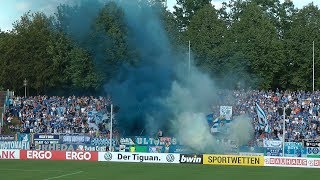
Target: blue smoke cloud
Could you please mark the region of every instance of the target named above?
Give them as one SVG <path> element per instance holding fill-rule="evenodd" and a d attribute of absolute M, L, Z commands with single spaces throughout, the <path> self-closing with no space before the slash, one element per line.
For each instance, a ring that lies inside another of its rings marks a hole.
<path fill-rule="evenodd" d="M 139 55 L 139 64 L 135 67 L 124 66 L 120 71 L 120 75 L 105 86 L 106 91 L 110 93 L 115 103 L 119 103 L 120 108 L 119 119 L 120 124 L 132 135 L 140 134 L 145 128 L 145 132 L 151 131 L 155 131 L 159 128 L 161 128 L 168 124 L 170 112 L 159 100 L 167 97 L 170 91 L 171 84 L 175 77 L 174 67 L 174 57 L 171 52 L 170 44 L 168 38 L 158 15 L 158 10 L 145 3 L 138 3 L 134 1 L 126 1 L 117 3 L 124 10 L 126 22 L 130 30 L 130 34 L 129 43 L 135 46 Z M 153 119 L 152 125 L 148 122 Z M 126 79 L 123 81 L 120 79 Z"/>
<path fill-rule="evenodd" d="M 118 74 L 111 79 L 104 87 L 105 93 L 112 95 L 113 103 L 120 106 L 120 109 L 116 116 L 117 122 L 122 131 L 123 135 L 139 135 L 140 133 L 150 135 L 156 133 L 159 128 L 165 130 L 164 135 L 172 135 L 180 139 L 187 145 L 193 149 L 197 149 L 202 152 L 213 152 L 217 150 L 217 144 L 213 143 L 215 139 L 210 133 L 206 120 L 206 114 L 211 112 L 210 106 L 219 99 L 216 84 L 211 80 L 209 76 L 203 73 L 191 64 L 191 72 L 188 71 L 187 60 L 185 54 L 179 54 L 172 51 L 167 34 L 165 30 L 159 15 L 160 8 L 153 6 L 152 7 L 144 1 L 134 0 L 115 1 L 124 12 L 126 26 L 129 30 L 127 41 L 130 47 L 134 47 L 137 52 L 139 60 L 137 64 L 133 66 L 124 64 L 120 69 Z M 85 38 L 89 35 L 88 29 L 92 24 L 91 20 L 104 5 L 98 1 L 85 1 L 81 6 L 89 8 L 80 8 L 72 18 L 71 24 L 66 31 L 81 42 L 81 38 Z M 236 134 L 236 132 L 247 132 L 250 128 L 249 118 L 241 117 L 238 124 L 229 136 L 239 138 L 238 142 L 243 142 L 250 138 L 251 134 L 245 133 Z M 103 53 L 104 41 L 108 41 L 108 36 L 96 43 L 95 41 L 96 46 L 92 46 L 92 51 L 96 61 L 102 61 L 108 54 Z M 226 148 L 221 147 L 222 151 Z"/>
<path fill-rule="evenodd" d="M 160 15 L 161 11 L 159 7 L 149 5 L 146 0 L 115 0 L 114 2 L 124 11 L 125 25 L 128 30 L 126 40 L 130 48 L 138 53 L 138 63 L 133 66 L 128 64 L 123 64 L 116 75 L 104 86 L 103 90 L 106 94 L 110 94 L 115 105 L 119 105 L 120 109 L 116 116 L 117 123 L 124 136 L 137 135 L 141 134 L 154 135 L 158 129 L 164 130 L 164 136 L 174 136 L 194 151 L 200 153 L 224 153 L 230 148 L 218 143 L 217 137 L 212 136 L 206 120 L 206 115 L 211 112 L 210 107 L 219 100 L 223 101 L 223 97 L 218 97 L 217 86 L 209 77 L 191 64 L 191 68 L 189 72 L 187 55 L 173 52 Z M 59 6 L 56 16 L 59 21 L 60 29 L 77 41 L 80 46 L 88 50 L 96 63 L 107 64 L 108 56 L 112 56 L 105 50 L 119 47 L 113 47 L 113 39 L 104 32 L 92 38 L 92 27 L 96 22 L 98 14 L 105 4 L 113 0 L 69 0 L 66 5 Z M 252 137 L 253 131 L 249 117 L 244 115 L 240 117 L 235 117 L 230 127 L 230 133 L 223 138 L 233 139 L 240 145 L 244 144 Z M 108 74 L 113 67 L 97 66 L 98 73 L 101 68 Z M 54 12 L 45 12 L 50 15 Z M 49 5 L 48 11 L 52 10 Z M 48 3 L 53 2 L 53 0 L 49 0 Z M 223 81 L 227 83 L 228 79 Z"/>

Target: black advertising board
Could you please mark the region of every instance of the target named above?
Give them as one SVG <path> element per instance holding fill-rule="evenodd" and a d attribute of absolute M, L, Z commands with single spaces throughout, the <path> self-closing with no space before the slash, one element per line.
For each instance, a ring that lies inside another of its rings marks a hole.
<path fill-rule="evenodd" d="M 304 140 L 303 143 L 304 147 L 320 147 L 320 140 Z"/>

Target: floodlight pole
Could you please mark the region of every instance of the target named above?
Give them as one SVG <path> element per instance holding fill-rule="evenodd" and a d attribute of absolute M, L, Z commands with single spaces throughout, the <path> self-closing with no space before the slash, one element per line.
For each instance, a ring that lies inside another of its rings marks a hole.
<path fill-rule="evenodd" d="M 188 67 L 189 73 L 190 75 L 191 69 L 191 43 L 189 40 L 189 49 L 188 58 L 189 62 L 188 60 Z"/>
<path fill-rule="evenodd" d="M 283 128 L 283 133 L 282 142 L 283 140 L 282 145 L 282 155 L 284 158 L 284 154 L 285 150 L 284 151 L 285 145 L 285 107 L 284 105 L 283 112 L 283 125 L 282 130 Z"/>
<path fill-rule="evenodd" d="M 28 84 L 26 77 L 23 82 L 23 84 L 25 88 L 24 87 L 25 90 L 25 94 L 24 92 L 25 99 L 27 96 L 27 82 Z"/>
<path fill-rule="evenodd" d="M 314 55 L 315 57 L 314 52 L 314 40 L 313 43 L 313 93 L 315 89 L 315 60 Z"/>
<path fill-rule="evenodd" d="M 111 122 L 110 129 L 110 143 L 109 141 L 110 145 L 109 147 L 110 147 L 109 150 L 110 151 L 112 151 L 112 144 L 113 146 L 112 142 L 113 128 L 113 104 L 111 104 L 111 113 L 110 117 L 111 119 L 110 124 Z"/>

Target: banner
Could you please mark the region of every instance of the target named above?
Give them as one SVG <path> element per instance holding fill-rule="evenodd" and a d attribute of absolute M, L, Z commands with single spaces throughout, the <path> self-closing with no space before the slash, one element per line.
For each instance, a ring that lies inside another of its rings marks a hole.
<path fill-rule="evenodd" d="M 180 145 L 173 145 L 175 146 L 170 146 L 169 151 L 169 153 L 173 153 L 186 154 L 191 154 L 193 153 L 188 147 Z"/>
<path fill-rule="evenodd" d="M 240 146 L 239 148 L 239 152 L 258 153 L 262 153 L 262 155 L 265 151 L 265 148 L 261 147 L 257 147 L 245 146 Z"/>
<path fill-rule="evenodd" d="M 135 143 L 133 139 L 136 139 L 134 138 L 127 137 L 125 138 L 121 138 L 120 140 L 120 144 L 123 145 L 130 145 L 128 146 L 133 145 L 135 144 Z"/>
<path fill-rule="evenodd" d="M 110 146 L 110 139 L 104 138 L 92 138 L 90 144 L 93 146 Z M 113 147 L 114 147 L 116 143 L 114 139 L 112 140 L 113 142 Z"/>
<path fill-rule="evenodd" d="M 29 150 L 30 148 L 30 142 L 26 141 L 1 141 L 0 144 L 0 149 L 18 149 Z"/>
<path fill-rule="evenodd" d="M 36 145 L 36 150 L 49 151 L 75 151 L 79 150 L 77 144 L 38 144 L 40 145 Z"/>
<path fill-rule="evenodd" d="M 35 134 L 33 136 L 33 140 L 35 144 L 58 144 L 60 140 L 60 135 L 55 134 L 51 135 Z"/>
<path fill-rule="evenodd" d="M 307 150 L 307 155 L 320 155 L 320 147 L 308 147 Z"/>
<path fill-rule="evenodd" d="M 180 154 L 180 163 L 193 164 L 203 164 L 203 155 L 199 155 L 187 154 Z"/>
<path fill-rule="evenodd" d="M 282 156 L 283 153 L 282 148 L 268 148 L 264 149 L 266 150 L 265 154 L 267 155 L 265 156 Z"/>
<path fill-rule="evenodd" d="M 266 156 L 265 158 L 264 156 L 265 162 L 265 166 L 284 167 L 303 167 L 316 168 L 320 168 L 320 159 L 310 158 L 303 158 L 295 157 L 297 158 L 291 157 L 270 157 Z"/>
<path fill-rule="evenodd" d="M 230 120 L 232 116 L 232 106 L 220 106 L 220 116 L 226 118 L 224 119 Z"/>
<path fill-rule="evenodd" d="M 239 155 L 242 156 L 264 156 L 264 153 L 260 153 L 246 152 L 239 152 Z"/>
<path fill-rule="evenodd" d="M 177 140 L 176 138 L 166 137 L 153 138 L 149 137 L 135 137 L 135 144 L 138 145 L 143 145 L 158 146 L 162 146 L 167 144 L 172 145 L 177 145 Z"/>
<path fill-rule="evenodd" d="M 148 146 L 135 146 L 135 151 L 138 152 L 142 152 L 147 153 L 149 149 L 148 150 Z"/>
<path fill-rule="evenodd" d="M 148 146 L 148 152 L 151 153 L 163 153 L 164 149 L 164 147 L 162 146 Z"/>
<path fill-rule="evenodd" d="M 307 158 L 315 158 L 319 159 L 320 157 L 320 155 L 307 155 Z"/>
<path fill-rule="evenodd" d="M 98 152 L 91 152 L 71 151 L 40 151 L 34 150 L 36 151 L 28 150 L 21 150 L 20 153 L 20 159 L 25 160 L 70 160 L 89 161 L 97 161 L 98 159 Z"/>
<path fill-rule="evenodd" d="M 16 139 L 15 140 L 15 135 L 0 135 L 0 141 L 15 141 Z"/>
<path fill-rule="evenodd" d="M 268 140 L 264 139 L 263 142 L 263 147 L 270 148 L 281 148 L 283 143 L 281 142 L 283 141 L 275 140 Z"/>
<path fill-rule="evenodd" d="M 38 144 L 40 145 L 36 145 L 36 150 L 54 151 L 98 151 L 105 152 L 106 150 L 106 146 L 94 146 L 83 144 Z"/>
<path fill-rule="evenodd" d="M 4 150 L 0 149 L 0 160 L 3 159 L 20 159 L 20 154 L 19 150 Z"/>
<path fill-rule="evenodd" d="M 306 153 L 305 147 L 304 149 L 302 143 L 298 142 L 285 142 L 285 156 L 288 157 L 299 157 L 306 156 L 307 151 Z"/>
<path fill-rule="evenodd" d="M 203 157 L 203 164 L 220 165 L 227 165 L 254 166 L 263 166 L 264 164 L 264 158 L 261 156 L 242 156 L 224 155 L 210 155 L 204 154 Z"/>
<path fill-rule="evenodd" d="M 130 146 L 122 145 L 117 146 L 115 148 L 115 152 L 129 152 L 130 151 L 129 147 L 130 149 Z"/>
<path fill-rule="evenodd" d="M 320 147 L 320 140 L 305 140 L 303 141 L 304 145 L 303 143 L 304 147 Z"/>
<path fill-rule="evenodd" d="M 26 141 L 30 142 L 31 141 L 30 136 L 30 134 L 18 133 L 17 140 L 17 141 L 21 141 L 28 142 Z"/>
<path fill-rule="evenodd" d="M 98 159 L 100 161 L 122 162 L 129 162 L 158 163 L 179 163 L 180 154 L 157 153 L 139 153 L 119 152 L 99 152 Z"/>
<path fill-rule="evenodd" d="M 78 145 L 77 149 L 80 151 L 91 151 L 102 152 L 106 152 L 107 150 L 106 151 L 106 146 L 101 146 L 85 145 Z"/>
<path fill-rule="evenodd" d="M 61 144 L 90 144 L 91 142 L 91 138 L 90 136 L 82 135 L 62 135 L 61 142 Z"/>

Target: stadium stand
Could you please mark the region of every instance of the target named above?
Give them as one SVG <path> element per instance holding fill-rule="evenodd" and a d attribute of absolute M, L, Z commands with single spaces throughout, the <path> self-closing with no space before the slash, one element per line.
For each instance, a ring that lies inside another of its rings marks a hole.
<path fill-rule="evenodd" d="M 45 96 L 37 96 L 28 98 L 18 97 L 13 97 L 8 100 L 5 112 L 4 122 L 10 127 L 12 132 L 35 133 L 66 133 L 70 134 L 75 133 L 87 133 L 92 135 L 103 134 L 108 134 L 110 114 L 108 110 L 111 100 L 100 97 L 97 98 L 93 97 L 59 97 L 55 96 L 51 97 Z M 12 122 L 18 119 L 18 123 L 14 123 Z"/>
<path fill-rule="evenodd" d="M 281 139 L 282 135 L 282 117 L 283 107 L 286 107 L 286 113 L 289 114 L 286 123 L 286 141 L 301 141 L 304 139 L 320 139 L 320 92 L 313 93 L 300 91 L 289 92 L 291 91 L 246 91 L 233 91 L 228 93 L 224 92 L 219 95 L 220 101 L 213 108 L 213 114 L 218 114 L 220 104 L 233 106 L 233 116 L 237 116 L 243 114 L 248 114 L 252 119 L 252 123 L 255 129 L 255 139 Z M 106 99 L 102 97 L 97 98 L 91 97 L 60 97 L 37 96 L 25 98 L 19 97 L 14 97 L 9 100 L 4 120 L 6 124 L 9 124 L 12 131 L 42 133 L 87 133 L 91 134 L 104 133 L 108 133 L 110 114 L 107 110 L 111 102 L 110 98 Z M 271 133 L 266 133 L 258 126 L 258 119 L 256 111 L 256 103 L 260 104 L 266 115 L 271 128 Z M 14 127 L 12 124 L 13 119 L 18 119 L 20 123 Z"/>
<path fill-rule="evenodd" d="M 219 114 L 219 104 L 220 105 L 229 105 L 233 106 L 233 116 L 237 116 L 243 114 L 247 114 L 252 118 L 252 122 L 255 129 L 256 140 L 265 138 L 272 139 L 282 139 L 282 122 L 283 107 L 285 107 L 286 113 L 284 113 L 290 115 L 286 117 L 286 134 L 285 139 L 290 142 L 297 141 L 301 141 L 304 139 L 320 139 L 320 92 L 313 92 L 315 93 L 300 91 L 269 91 L 253 91 L 234 91 L 231 93 L 221 93 L 219 96 L 221 100 L 216 106 L 213 106 L 213 114 Z M 271 128 L 271 133 L 265 133 L 264 129 L 259 128 L 258 119 L 256 108 L 256 103 L 260 104 L 266 115 Z"/>

